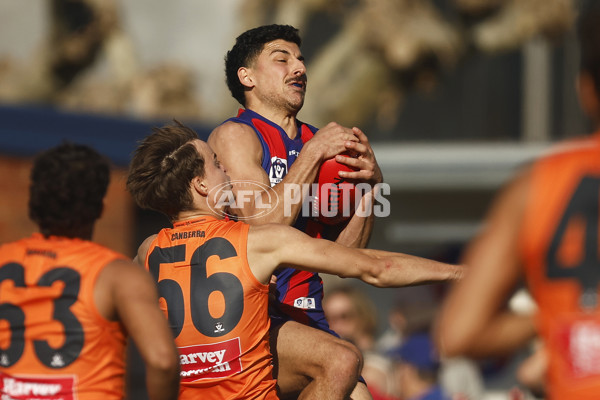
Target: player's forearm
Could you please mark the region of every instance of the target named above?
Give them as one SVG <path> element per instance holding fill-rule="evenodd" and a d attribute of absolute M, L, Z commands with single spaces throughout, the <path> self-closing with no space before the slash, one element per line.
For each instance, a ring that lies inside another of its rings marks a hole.
<path fill-rule="evenodd" d="M 340 233 L 335 241 L 338 243 L 348 247 L 359 248 L 364 248 L 367 246 L 372 230 L 374 222 L 374 218 L 372 215 L 367 217 L 362 217 L 352 218 L 344 229 Z"/>
<path fill-rule="evenodd" d="M 460 321 L 447 321 L 455 328 L 449 331 L 447 326 L 441 326 L 438 340 L 442 353 L 446 356 L 465 356 L 475 358 L 481 358 L 499 356 L 510 354 L 523 346 L 536 335 L 536 331 L 533 317 L 528 315 L 519 315 L 509 312 L 503 312 L 494 316 L 491 320 L 483 321 L 478 321 L 472 324 L 463 325 Z M 460 312 L 467 313 L 468 307 Z"/>
<path fill-rule="evenodd" d="M 138 339 L 138 348 L 146 366 L 146 382 L 149 398 L 151 400 L 174 400 L 178 397 L 180 377 L 180 363 L 177 349 L 172 340 L 171 330 L 159 329 L 155 326 L 154 333 L 154 340 L 152 341 Z M 163 315 L 159 316 L 164 319 Z"/>
<path fill-rule="evenodd" d="M 311 186 L 315 181 L 318 171 L 320 163 L 320 159 L 318 155 L 310 155 L 301 153 L 281 182 L 277 184 L 268 191 L 264 191 L 260 194 L 260 198 L 249 204 L 242 210 L 242 214 L 247 217 L 253 216 L 247 219 L 247 223 L 260 225 L 268 223 L 277 223 L 287 225 L 293 225 L 303 208 L 303 204 L 306 197 L 310 192 Z M 268 209 L 264 207 L 268 204 Z M 307 208 L 306 212 L 311 211 Z"/>
<path fill-rule="evenodd" d="M 369 255 L 376 260 L 365 273 L 362 279 L 366 282 L 379 287 L 397 287 L 418 285 L 437 282 L 454 281 L 461 279 L 464 275 L 466 270 L 464 266 L 443 263 L 415 256 L 399 253 L 394 253 L 377 250 L 365 249 L 361 250 Z"/>
<path fill-rule="evenodd" d="M 367 245 L 373 229 L 374 221 L 374 210 L 373 203 L 374 193 L 372 191 L 365 194 L 361 199 L 356 211 L 344 229 L 339 234 L 335 241 L 340 244 L 350 247 L 359 248 L 365 248 Z"/>
<path fill-rule="evenodd" d="M 180 379 L 178 366 L 169 365 L 168 367 L 160 366 L 147 366 L 146 371 L 146 382 L 148 394 L 150 400 L 177 400 L 179 393 L 179 385 Z"/>

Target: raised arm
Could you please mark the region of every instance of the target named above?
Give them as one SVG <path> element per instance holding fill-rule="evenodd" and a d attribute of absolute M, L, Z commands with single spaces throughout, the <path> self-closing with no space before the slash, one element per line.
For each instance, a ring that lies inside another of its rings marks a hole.
<path fill-rule="evenodd" d="M 95 294 L 96 304 L 101 314 L 110 320 L 117 320 L 121 322 L 129 335 L 135 343 L 146 366 L 146 380 L 148 395 L 151 400 L 176 400 L 179 392 L 179 360 L 172 334 L 165 317 L 158 307 L 158 297 L 155 284 L 148 273 L 137 265 L 129 261 L 121 260 L 110 263 L 100 274 L 96 285 Z"/>
<path fill-rule="evenodd" d="M 238 201 L 237 205 L 242 206 L 235 213 L 245 217 L 263 214 L 259 217 L 248 219 L 249 223 L 258 225 L 266 223 L 280 223 L 291 226 L 295 221 L 302 208 L 302 201 L 291 202 L 285 205 L 283 200 L 286 196 L 285 191 L 292 189 L 285 184 L 293 183 L 297 185 L 312 184 L 315 180 L 319 167 L 323 160 L 333 157 L 346 149 L 345 142 L 358 140 L 352 130 L 344 128 L 337 124 L 331 123 L 316 133 L 314 137 L 305 144 L 298 157 L 281 182 L 272 188 L 279 198 L 272 211 L 264 214 L 258 207 L 269 203 L 269 193 L 265 190 L 260 193 L 260 202 L 251 201 L 245 202 Z M 224 165 L 232 181 L 240 180 L 256 182 L 270 187 L 268 176 L 261 166 L 262 158 L 262 148 L 260 142 L 252 128 L 244 124 L 228 122 L 214 129 L 207 141 L 219 159 Z M 287 198 L 295 197 L 295 194 L 288 194 Z"/>
<path fill-rule="evenodd" d="M 267 283 L 274 269 L 281 265 L 289 265 L 302 270 L 334 274 L 346 278 L 356 278 L 377 287 L 401 287 L 443 281 L 459 280 L 464 274 L 464 267 L 442 263 L 427 259 L 406 254 L 367 249 L 355 249 L 322 239 L 314 239 L 295 229 L 281 225 L 267 225 L 251 228 L 248 240 L 248 259 L 252 270 L 258 279 Z"/>
<path fill-rule="evenodd" d="M 376 193 L 382 194 L 380 185 L 383 181 L 383 176 L 367 137 L 359 128 L 352 128 L 359 142 L 346 142 L 346 149 L 358 157 L 352 157 L 336 156 L 336 159 L 339 163 L 347 165 L 356 171 L 353 172 L 341 171 L 339 176 L 349 181 L 357 183 L 367 183 L 371 189 L 365 193 L 356 207 L 363 211 L 355 213 L 349 221 L 333 230 L 327 237 L 349 247 L 365 248 L 368 243 L 373 228 L 374 220 L 374 213 L 375 197 Z"/>
<path fill-rule="evenodd" d="M 462 355 L 477 357 L 504 355 L 523 345 L 535 332 L 532 317 L 513 314 L 506 309 L 508 298 L 522 276 L 522 269 L 518 252 L 519 231 L 527 193 L 528 174 L 524 173 L 504 189 L 494 202 L 481 233 L 469 245 L 465 254 L 464 262 L 471 267 L 465 279 L 455 285 L 444 303 L 437 330 L 437 335 L 441 351 L 447 356 Z"/>

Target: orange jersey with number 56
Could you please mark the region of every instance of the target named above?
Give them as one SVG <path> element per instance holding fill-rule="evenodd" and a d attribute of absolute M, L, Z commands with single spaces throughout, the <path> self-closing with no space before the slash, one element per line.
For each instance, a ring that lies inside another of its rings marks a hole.
<path fill-rule="evenodd" d="M 83 240 L 51 237 L 47 239 L 38 233 L 28 238 L 0 246 L 0 397 L 14 399 L 56 400 L 92 400 L 121 399 L 124 394 L 124 364 L 125 336 L 119 324 L 105 319 L 97 311 L 94 301 L 94 286 L 99 273 L 109 263 L 124 256 L 91 242 Z"/>
<path fill-rule="evenodd" d="M 549 354 L 548 387 L 549 399 L 597 399 L 600 394 L 600 304 L 599 294 L 600 272 L 600 219 L 600 132 L 589 138 L 573 140 L 558 146 L 556 150 L 534 164 L 532 171 L 530 190 L 521 237 L 524 265 L 529 288 L 539 307 L 538 327 Z"/>
<path fill-rule="evenodd" d="M 181 373 L 180 399 L 276 399 L 275 382 L 272 377 L 272 359 L 269 349 L 268 286 L 258 281 L 250 270 L 247 259 L 247 242 L 249 225 L 239 222 L 225 221 L 206 216 L 173 224 L 174 228 L 161 230 L 149 248 L 145 264 L 158 283 L 161 307 L 167 316 L 180 353 Z"/>

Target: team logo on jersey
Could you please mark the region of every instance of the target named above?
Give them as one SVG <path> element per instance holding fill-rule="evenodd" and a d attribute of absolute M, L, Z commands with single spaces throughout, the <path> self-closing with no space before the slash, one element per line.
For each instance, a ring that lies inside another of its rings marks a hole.
<path fill-rule="evenodd" d="M 65 363 L 63 358 L 61 354 L 59 353 L 55 353 L 52 358 L 51 362 L 51 366 L 56 368 L 60 367 L 64 367 Z"/>
<path fill-rule="evenodd" d="M 269 173 L 269 177 L 271 185 L 273 186 L 279 183 L 284 178 L 287 173 L 287 160 L 277 157 L 271 157 L 271 167 Z"/>
<path fill-rule="evenodd" d="M 306 309 L 314 309 L 317 307 L 316 306 L 314 298 L 306 297 L 300 297 L 295 299 L 293 304 L 295 308 Z"/>
<path fill-rule="evenodd" d="M 214 331 L 215 333 L 219 333 L 224 331 L 223 326 L 224 325 L 220 322 L 219 322 L 215 325 L 215 329 Z"/>

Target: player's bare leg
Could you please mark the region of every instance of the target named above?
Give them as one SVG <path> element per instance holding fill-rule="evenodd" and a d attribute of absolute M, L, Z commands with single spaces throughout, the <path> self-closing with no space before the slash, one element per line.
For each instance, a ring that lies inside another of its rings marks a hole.
<path fill-rule="evenodd" d="M 289 321 L 271 331 L 271 347 L 274 357 L 274 373 L 278 381 L 278 388 L 281 399 L 294 398 L 303 399 L 342 400 L 349 398 L 356 385 L 362 366 L 362 356 L 359 350 L 350 343 L 335 337 L 330 334 L 293 321 Z"/>

